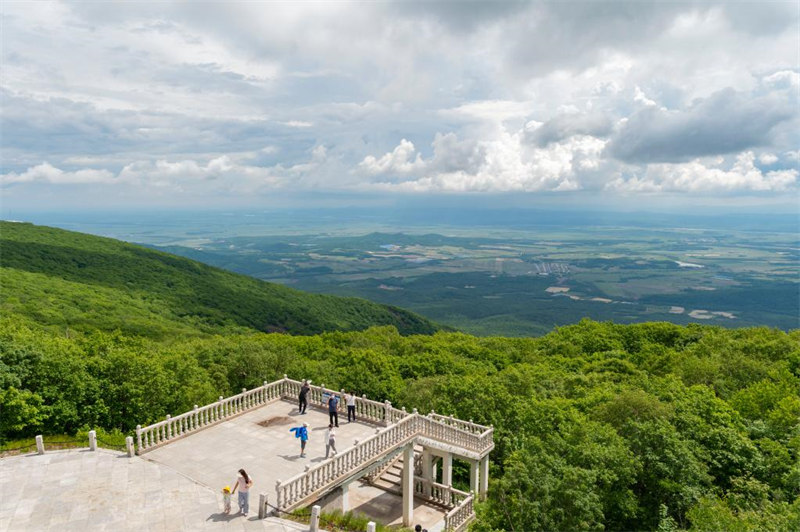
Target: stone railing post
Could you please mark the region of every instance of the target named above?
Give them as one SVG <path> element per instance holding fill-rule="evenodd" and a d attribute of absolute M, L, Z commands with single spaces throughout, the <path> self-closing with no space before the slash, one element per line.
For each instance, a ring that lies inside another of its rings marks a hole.
<path fill-rule="evenodd" d="M 199 406 L 195 404 L 193 409 L 193 413 L 192 417 L 193 421 L 193 429 L 196 429 L 195 430 L 201 426 L 199 416 Z"/>
<path fill-rule="evenodd" d="M 314 505 L 312 508 L 310 522 L 310 532 L 319 532 L 319 527 L 320 515 L 321 507 L 318 505 Z"/>
<path fill-rule="evenodd" d="M 133 457 L 134 455 L 134 450 L 133 437 L 129 436 L 127 436 L 125 441 L 126 445 L 126 449 L 128 457 Z"/>
<path fill-rule="evenodd" d="M 142 448 L 142 429 L 141 425 L 137 425 L 136 429 L 137 441 L 137 447 L 141 452 Z"/>
<path fill-rule="evenodd" d="M 172 425 L 170 421 L 171 419 L 171 415 L 166 415 L 166 427 L 165 425 L 166 439 L 168 440 L 172 438 Z"/>
<path fill-rule="evenodd" d="M 92 430 L 88 432 L 89 445 L 89 450 L 92 451 L 96 451 L 97 447 L 96 432 L 95 430 Z"/>
<path fill-rule="evenodd" d="M 390 413 L 392 405 L 390 401 L 386 400 L 384 402 L 384 424 L 388 427 L 391 423 L 390 417 Z"/>
<path fill-rule="evenodd" d="M 266 493 L 262 493 L 259 495 L 258 518 L 261 519 L 265 519 L 268 515 L 268 496 Z"/>
<path fill-rule="evenodd" d="M 43 439 L 42 435 L 36 435 L 35 439 L 36 443 L 37 450 L 37 454 L 42 455 L 45 451 L 44 446 Z"/>

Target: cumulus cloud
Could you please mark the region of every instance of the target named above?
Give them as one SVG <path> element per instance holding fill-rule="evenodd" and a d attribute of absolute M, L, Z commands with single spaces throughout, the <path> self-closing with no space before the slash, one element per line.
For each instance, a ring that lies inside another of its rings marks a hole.
<path fill-rule="evenodd" d="M 38 182 L 42 182 L 57 185 L 81 184 L 104 183 L 114 183 L 114 175 L 110 172 L 106 170 L 82 169 L 75 171 L 64 171 L 51 165 L 47 161 L 19 173 L 11 172 L 0 176 L 0 183 L 7 184 Z"/>
<path fill-rule="evenodd" d="M 608 183 L 607 189 L 616 191 L 653 193 L 672 192 L 728 192 L 748 190 L 755 192 L 784 192 L 797 186 L 798 170 L 792 169 L 764 172 L 755 165 L 755 155 L 748 151 L 737 156 L 730 168 L 726 169 L 719 166 L 708 165 L 698 160 L 679 164 L 650 164 L 642 175 L 633 177 L 627 179 L 620 177 Z"/>
<path fill-rule="evenodd" d="M 415 152 L 415 146 L 409 141 L 403 138 L 399 145 L 391 152 L 385 154 L 379 158 L 369 155 L 358 165 L 365 172 L 370 175 L 388 174 L 399 175 L 409 174 L 426 166 L 420 154 Z"/>
<path fill-rule="evenodd" d="M 571 191 L 581 189 L 580 173 L 595 171 L 600 163 L 599 158 L 606 141 L 587 136 L 573 136 L 561 142 L 551 144 L 544 148 L 532 147 L 526 142 L 524 130 L 511 131 L 503 130 L 493 140 L 460 140 L 452 133 L 436 135 L 433 142 L 434 154 L 430 159 L 423 159 L 410 142 L 404 140 L 391 152 L 378 159 L 370 155 L 361 163 L 372 170 L 373 180 L 377 188 L 418 192 L 430 191 L 445 192 Z M 392 161 L 398 159 L 406 176 L 397 180 L 394 165 L 377 166 L 375 161 Z M 407 164 L 412 159 L 413 165 Z"/>

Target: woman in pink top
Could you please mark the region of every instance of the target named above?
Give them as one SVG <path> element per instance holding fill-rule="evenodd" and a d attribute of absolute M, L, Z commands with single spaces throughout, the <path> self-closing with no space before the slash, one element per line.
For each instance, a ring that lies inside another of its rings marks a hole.
<path fill-rule="evenodd" d="M 239 476 L 235 482 L 233 492 L 234 494 L 239 489 L 238 502 L 239 508 L 244 517 L 247 517 L 249 509 L 249 488 L 252 486 L 253 482 L 243 468 L 238 471 Z"/>

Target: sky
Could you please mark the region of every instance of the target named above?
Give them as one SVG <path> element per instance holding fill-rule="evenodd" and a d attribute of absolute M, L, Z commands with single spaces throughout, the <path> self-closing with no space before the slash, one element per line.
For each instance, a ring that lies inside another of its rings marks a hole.
<path fill-rule="evenodd" d="M 501 205 L 609 206 L 656 209 L 705 206 L 797 212 L 800 184 L 800 2 L 787 2 L 241 2 L 4 2 L 0 4 L 2 38 L 0 88 L 0 210 L 225 207 L 276 207 L 302 204 L 341 205 L 435 198 Z"/>

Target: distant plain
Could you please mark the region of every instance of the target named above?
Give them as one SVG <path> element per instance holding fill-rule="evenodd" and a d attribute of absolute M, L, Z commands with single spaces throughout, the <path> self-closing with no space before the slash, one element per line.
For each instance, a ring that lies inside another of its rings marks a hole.
<path fill-rule="evenodd" d="M 439 323 L 476 335 L 524 336 L 544 334 L 556 326 L 574 323 L 585 317 L 622 323 L 649 321 L 692 322 L 735 327 L 765 325 L 786 330 L 800 327 L 800 248 L 792 217 L 769 220 L 741 217 L 647 217 L 648 225 L 639 224 L 636 214 L 550 213 L 482 213 L 480 224 L 466 215 L 414 216 L 408 213 L 348 212 L 338 210 L 228 213 L 177 213 L 153 215 L 104 216 L 42 215 L 31 221 L 141 243 L 250 276 L 312 292 L 360 297 L 413 310 Z"/>

